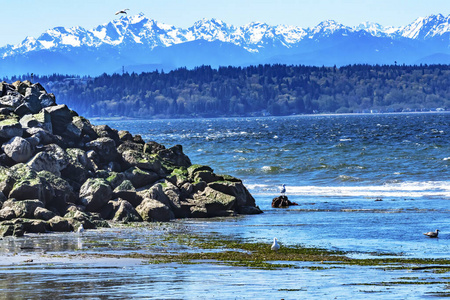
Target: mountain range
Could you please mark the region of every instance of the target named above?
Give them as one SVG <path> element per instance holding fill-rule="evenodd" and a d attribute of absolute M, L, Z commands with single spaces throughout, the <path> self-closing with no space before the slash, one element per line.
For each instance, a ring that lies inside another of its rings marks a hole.
<path fill-rule="evenodd" d="M 57 73 L 63 74 L 96 75 L 104 73 L 138 72 L 160 70 L 168 71 L 180 67 L 192 68 L 203 65 L 209 65 L 213 67 L 226 66 L 243 66 L 259 64 L 282 64 L 327 66 L 357 64 L 450 64 L 450 17 L 441 14 L 418 18 L 410 24 L 400 27 L 384 27 L 379 24 L 367 22 L 354 27 L 349 27 L 331 20 L 324 21 L 312 28 L 304 28 L 284 25 L 272 26 L 265 23 L 255 22 L 237 27 L 215 19 L 203 19 L 198 21 L 191 27 L 184 29 L 158 22 L 148 18 L 143 13 L 132 16 L 125 16 L 90 30 L 79 27 L 66 28 L 58 27 L 48 30 L 37 38 L 28 37 L 16 45 L 7 45 L 0 48 L 0 74 L 7 76 L 34 73 L 43 75 Z"/>

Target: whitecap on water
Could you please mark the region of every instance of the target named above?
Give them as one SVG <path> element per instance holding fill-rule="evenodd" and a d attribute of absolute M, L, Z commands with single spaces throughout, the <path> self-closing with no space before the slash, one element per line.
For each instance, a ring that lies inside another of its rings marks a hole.
<path fill-rule="evenodd" d="M 263 172 L 268 173 L 274 172 L 280 170 L 280 167 L 272 166 L 263 166 L 261 169 Z"/>
<path fill-rule="evenodd" d="M 441 197 L 450 198 L 450 187 L 446 181 L 430 181 L 428 182 L 414 182 L 392 183 L 381 185 L 342 186 L 317 186 L 313 185 L 297 186 L 289 185 L 289 194 L 299 196 L 310 196 L 333 197 L 368 197 L 370 198 L 385 197 L 419 198 L 424 197 Z M 260 194 L 264 194 L 264 191 L 271 191 L 269 184 L 265 189 L 261 184 L 254 190 L 250 188 L 250 193 Z"/>

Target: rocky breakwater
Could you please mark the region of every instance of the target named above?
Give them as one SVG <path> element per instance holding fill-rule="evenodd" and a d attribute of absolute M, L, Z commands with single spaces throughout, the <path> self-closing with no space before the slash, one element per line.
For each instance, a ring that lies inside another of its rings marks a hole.
<path fill-rule="evenodd" d="M 84 228 L 91 229 L 103 226 L 109 226 L 107 220 L 123 222 L 156 221 L 167 221 L 177 218 L 201 218 L 242 214 L 257 214 L 262 212 L 255 204 L 254 199 L 239 179 L 230 176 L 215 174 L 211 167 L 192 164 L 179 145 L 168 148 L 153 141 L 146 142 L 138 135 L 133 135 L 126 131 L 118 131 L 105 125 L 95 126 L 65 105 L 57 105 L 53 94 L 49 93 L 38 83 L 16 81 L 12 84 L 0 82 L 0 236 L 22 236 L 25 232 L 74 231 L 83 223 Z"/>

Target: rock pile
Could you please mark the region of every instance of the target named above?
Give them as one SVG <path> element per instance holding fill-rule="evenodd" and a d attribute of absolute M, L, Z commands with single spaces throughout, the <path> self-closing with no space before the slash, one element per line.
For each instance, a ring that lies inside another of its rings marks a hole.
<path fill-rule="evenodd" d="M 254 199 L 239 179 L 225 175 L 217 175 L 210 167 L 192 164 L 180 145 L 169 148 L 152 141 L 146 142 L 138 135 L 133 135 L 126 131 L 118 131 L 105 125 L 95 126 L 65 105 L 57 105 L 53 94 L 49 93 L 38 83 L 16 81 L 11 84 L 0 82 L 0 236 L 12 235 L 21 236 L 25 232 L 72 231 L 81 224 L 88 229 L 108 225 L 107 220 L 126 222 L 153 221 L 168 221 L 175 218 L 199 218 L 240 214 L 255 214 L 263 212 L 255 205 Z"/>

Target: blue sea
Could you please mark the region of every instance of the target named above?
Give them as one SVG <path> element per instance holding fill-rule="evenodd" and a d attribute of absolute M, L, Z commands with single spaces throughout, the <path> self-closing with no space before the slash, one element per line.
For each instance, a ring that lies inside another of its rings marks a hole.
<path fill-rule="evenodd" d="M 140 134 L 147 141 L 155 141 L 169 147 L 180 143 L 193 163 L 211 166 L 216 173 L 232 175 L 241 179 L 255 198 L 257 204 L 265 213 L 261 215 L 234 219 L 209 222 L 198 221 L 199 228 L 226 234 L 232 233 L 251 240 L 268 241 L 276 237 L 284 244 L 299 244 L 360 253 L 378 252 L 414 257 L 449 258 L 450 249 L 450 114 L 446 113 L 308 115 L 282 117 L 111 121 L 107 124 L 114 128 L 128 130 L 134 134 Z M 286 184 L 289 199 L 299 204 L 288 209 L 271 209 L 271 200 L 278 195 L 281 184 Z M 440 237 L 437 241 L 426 238 L 421 233 L 440 229 Z"/>
<path fill-rule="evenodd" d="M 126 259 L 96 259 L 91 253 L 147 253 L 186 250 L 169 245 L 163 237 L 175 226 L 187 231 L 238 237 L 250 242 L 265 242 L 269 247 L 275 236 L 282 246 L 296 245 L 346 251 L 349 256 L 357 258 L 385 257 L 424 258 L 450 258 L 450 113 L 407 113 L 400 114 L 336 115 L 313 115 L 281 117 L 162 120 L 94 120 L 94 124 L 106 124 L 114 128 L 141 135 L 146 141 L 155 141 L 169 147 L 180 144 L 193 163 L 211 166 L 216 173 L 232 175 L 242 179 L 264 214 L 223 218 L 174 220 L 169 226 L 163 223 L 145 228 L 116 228 L 87 231 L 82 237 L 72 233 L 31 235 L 22 239 L 0 239 L 0 249 L 12 263 L 0 263 L 0 292 L 8 299 L 36 299 L 40 298 L 77 299 L 418 299 L 449 295 L 449 271 L 413 270 L 414 264 L 398 268 L 394 265 L 374 266 L 331 265 L 311 262 L 293 262 L 297 267 L 277 270 L 265 270 L 230 266 L 207 261 L 194 264 L 169 263 L 155 264 Z M 281 184 L 286 184 L 288 198 L 299 205 L 283 209 L 271 207 L 272 198 L 278 196 Z M 440 229 L 439 239 L 430 239 L 422 233 Z"/>

